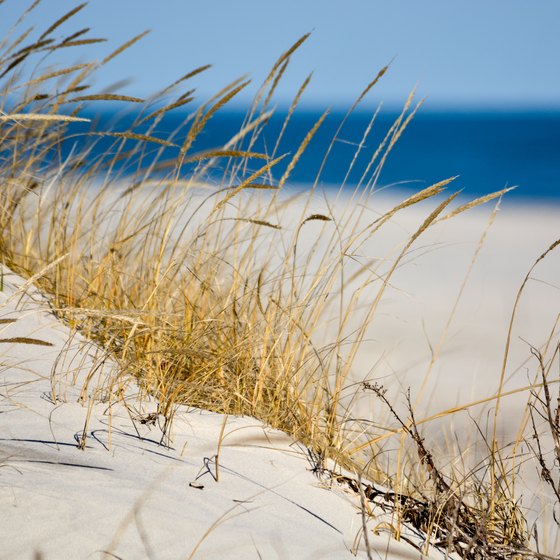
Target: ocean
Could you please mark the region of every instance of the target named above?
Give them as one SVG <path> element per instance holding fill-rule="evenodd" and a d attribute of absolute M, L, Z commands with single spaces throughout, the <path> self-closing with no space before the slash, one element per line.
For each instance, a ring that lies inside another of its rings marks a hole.
<path fill-rule="evenodd" d="M 517 188 L 506 196 L 516 202 L 560 203 L 560 111 L 499 111 L 483 110 L 461 111 L 425 111 L 421 109 L 406 128 L 388 156 L 376 182 L 376 188 L 416 191 L 449 177 L 458 176 L 452 188 L 462 189 L 466 196 L 480 196 L 509 186 Z M 364 135 L 373 113 L 356 112 L 348 118 L 333 145 L 318 181 L 319 188 L 338 189 L 346 178 L 345 188 L 352 189 L 358 184 L 366 185 L 371 178 L 375 165 L 364 175 L 371 158 L 398 115 L 390 111 L 379 111 L 369 135 L 364 141 Z M 317 132 L 290 177 L 290 183 L 305 188 L 315 182 L 321 163 L 344 116 L 344 112 L 332 111 Z M 220 148 L 240 129 L 245 113 L 230 110 L 217 112 L 209 121 L 191 149 L 191 153 Z M 289 154 L 272 172 L 273 180 L 281 176 L 289 160 L 322 113 L 312 110 L 295 111 L 287 127 L 275 155 Z M 97 130 L 125 130 L 137 115 L 133 112 L 120 114 L 105 110 L 84 113 L 95 121 Z M 272 153 L 287 113 L 278 109 L 272 117 L 253 149 Z M 184 112 L 166 115 L 152 135 L 164 138 L 178 128 L 188 115 Z M 90 155 L 92 161 L 104 156 L 114 139 L 100 138 Z M 74 125 L 73 138 L 65 144 L 65 152 L 85 141 L 80 135 L 90 126 Z M 147 165 L 161 147 L 151 143 L 144 154 L 142 164 Z M 172 158 L 177 152 L 177 148 L 165 148 L 159 157 Z M 136 162 L 127 161 L 121 172 L 133 173 Z M 210 180 L 218 180 L 222 171 L 219 166 L 213 170 Z M 255 170 L 263 163 L 253 159 L 251 164 Z M 141 127 L 134 130 L 144 134 L 147 129 Z M 179 144 L 182 139 L 179 134 L 174 140 Z"/>

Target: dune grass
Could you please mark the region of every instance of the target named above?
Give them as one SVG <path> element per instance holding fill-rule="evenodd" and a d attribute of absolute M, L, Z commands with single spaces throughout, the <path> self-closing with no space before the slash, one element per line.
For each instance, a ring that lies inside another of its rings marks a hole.
<path fill-rule="evenodd" d="M 195 104 L 191 82 L 209 67 L 197 68 L 146 101 L 113 93 L 95 93 L 89 84 L 99 64 L 95 61 L 53 70 L 50 59 L 61 49 L 86 47 L 101 41 L 83 29 L 60 36 L 79 7 L 60 18 L 35 39 L 25 28 L 25 17 L 0 45 L 0 176 L 2 183 L 0 214 L 0 255 L 4 264 L 35 282 L 51 297 L 54 311 L 66 322 L 106 349 L 119 366 L 119 374 L 99 392 L 91 390 L 88 398 L 110 402 L 122 400 L 127 384 L 139 384 L 138 399 L 157 398 L 163 444 L 173 442 L 173 413 L 181 403 L 227 414 L 252 416 L 301 440 L 309 449 L 317 470 L 329 474 L 360 495 L 364 510 L 381 496 L 374 484 L 385 485 L 384 497 L 397 513 L 393 533 L 399 538 L 399 523 L 412 523 L 426 534 L 426 547 L 437 545 L 464 558 L 539 556 L 517 500 L 514 481 L 519 447 L 532 429 L 534 452 L 544 469 L 546 481 L 558 497 L 558 482 L 545 450 L 548 440 L 537 417 L 541 414 L 550 430 L 558 462 L 558 411 L 550 394 L 558 334 L 556 326 L 539 357 L 534 384 L 529 387 L 523 427 L 514 446 L 501 447 L 495 424 L 483 437 L 487 453 L 480 463 L 463 471 L 438 465 L 421 435 L 422 426 L 480 403 L 467 403 L 430 418 L 415 418 L 412 396 L 405 417 L 393 407 L 383 388 L 365 379 L 357 383 L 351 367 L 393 276 L 420 238 L 435 225 L 482 204 L 500 199 L 505 189 L 456 207 L 457 192 L 447 193 L 452 177 L 415 193 L 372 221 L 366 212 L 386 158 L 419 107 L 412 94 L 363 170 L 359 186 L 347 199 L 345 210 L 338 213 L 318 194 L 322 165 L 311 191 L 296 198 L 288 189 L 290 174 L 328 114 L 327 110 L 290 154 L 278 153 L 280 141 L 310 80 L 306 80 L 297 93 L 271 153 L 256 152 L 257 141 L 271 115 L 274 92 L 306 35 L 280 57 L 256 94 L 238 133 L 226 145 L 201 153 L 193 148 L 208 122 L 250 84 L 242 79 L 227 85 L 206 102 Z M 87 134 L 91 146 L 62 158 L 61 144 L 91 102 L 137 104 L 136 121 L 125 129 L 97 130 L 94 122 Z M 356 258 L 366 241 L 382 236 L 393 216 L 425 201 L 433 201 L 423 221 L 404 243 L 379 260 L 363 262 Z M 355 419 L 352 406 L 363 391 L 376 394 L 385 427 Z M 168 111 L 185 111 L 184 125 L 166 137 L 159 136 L 157 125 Z M 386 71 L 384 67 L 367 85 L 347 114 L 355 110 Z M 91 157 L 93 145 L 111 138 L 106 157 L 96 160 Z M 140 35 L 103 56 L 102 65 L 133 46 Z M 175 147 L 174 158 L 153 160 L 146 156 L 165 147 Z M 396 464 L 388 467 L 384 445 L 397 442 Z M 375 113 L 349 168 L 354 165 L 375 123 Z M 506 396 L 501 384 L 498 393 L 489 397 L 498 415 L 500 400 Z"/>

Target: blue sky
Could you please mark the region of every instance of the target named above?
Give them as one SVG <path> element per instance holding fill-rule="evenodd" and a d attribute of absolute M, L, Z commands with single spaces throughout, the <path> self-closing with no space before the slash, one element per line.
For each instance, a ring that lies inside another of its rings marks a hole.
<path fill-rule="evenodd" d="M 143 41 L 103 70 L 99 77 L 98 86 L 105 86 L 129 77 L 133 80 L 121 92 L 144 96 L 200 65 L 212 62 L 214 66 L 206 75 L 193 81 L 202 99 L 242 74 L 250 74 L 257 86 L 279 54 L 304 33 L 311 31 L 312 36 L 294 59 L 290 70 L 278 92 L 278 102 L 288 102 L 308 72 L 314 71 L 313 81 L 304 100 L 311 105 L 343 106 L 349 104 L 380 67 L 392 60 L 391 69 L 372 97 L 389 105 L 402 103 L 409 91 L 417 84 L 419 97 L 427 96 L 427 107 L 487 105 L 505 105 L 560 106 L 560 0 L 383 0 L 285 0 L 273 2 L 262 0 L 93 0 L 90 4 L 62 28 L 60 34 L 88 26 L 98 35 L 110 38 L 112 43 L 89 47 L 89 54 L 100 57 L 131 36 L 147 29 L 153 30 Z M 42 27 L 78 3 L 68 0 L 44 0 L 31 15 L 29 22 Z M 29 3 L 22 0 L 6 0 L 0 7 L 0 31 L 4 31 Z"/>

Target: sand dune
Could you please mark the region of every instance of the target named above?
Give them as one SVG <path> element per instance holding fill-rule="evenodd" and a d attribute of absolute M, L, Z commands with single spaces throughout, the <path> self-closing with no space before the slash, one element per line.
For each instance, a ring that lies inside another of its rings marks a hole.
<path fill-rule="evenodd" d="M 226 417 L 182 406 L 177 409 L 171 431 L 167 431 L 152 402 L 137 402 L 133 380 L 123 390 L 122 402 L 110 405 L 102 399 L 115 370 L 99 349 L 59 323 L 41 294 L 4 268 L 3 290 L 0 294 L 0 492 L 1 558 L 98 558 L 322 558 L 366 557 L 359 500 L 350 492 L 315 475 L 304 446 L 250 418 Z M 523 208 L 505 203 L 498 214 L 474 265 L 450 326 L 445 326 L 488 220 L 489 210 L 478 210 L 441 224 L 420 242 L 393 279 L 356 362 L 353 377 L 381 380 L 396 396 L 409 385 L 418 399 L 418 414 L 428 415 L 455 405 L 491 396 L 497 391 L 509 323 L 516 294 L 528 270 L 558 235 L 557 208 Z M 506 391 L 529 384 L 535 374 L 527 360 L 530 344 L 538 346 L 546 342 L 558 314 L 560 261 L 555 253 L 533 272 L 515 319 L 510 355 L 506 367 Z M 380 508 L 367 524 L 372 558 L 420 558 L 415 546 L 391 540 L 386 530 L 370 531 L 389 519 Z M 422 218 L 422 209 L 414 209 L 393 220 L 389 234 L 361 249 L 364 255 L 380 258 L 406 238 Z M 516 430 L 519 411 L 527 395 L 504 399 L 503 431 Z M 448 419 L 433 426 L 437 434 L 469 423 L 467 416 L 455 415 L 451 426 Z M 379 406 L 364 396 L 356 411 L 375 417 Z M 422 538 L 409 530 L 409 540 L 422 547 Z M 380 209 L 391 202 L 379 198 Z M 431 368 L 433 351 L 440 355 Z"/>
<path fill-rule="evenodd" d="M 57 322 L 41 294 L 4 268 L 4 288 L 0 295 L 1 347 L 0 400 L 0 495 L 1 559 L 124 558 L 334 558 L 366 557 L 359 504 L 356 496 L 310 472 L 312 466 L 304 446 L 250 418 L 228 417 L 185 407 L 177 409 L 169 442 L 163 436 L 161 418 L 154 414 L 155 403 L 135 401 L 134 382 L 126 390 L 125 405 L 98 402 L 113 371 L 96 347 Z M 386 531 L 369 535 L 370 545 L 382 558 L 419 558 L 419 553 L 407 543 L 391 541 Z M 387 516 L 380 509 L 378 523 Z"/>

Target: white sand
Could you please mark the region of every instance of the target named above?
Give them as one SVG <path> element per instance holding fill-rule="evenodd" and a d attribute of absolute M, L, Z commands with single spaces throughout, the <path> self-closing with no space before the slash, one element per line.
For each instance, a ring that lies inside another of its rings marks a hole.
<path fill-rule="evenodd" d="M 57 559 L 100 558 L 145 558 L 164 559 L 187 558 L 350 558 L 352 550 L 365 559 L 358 500 L 341 488 L 329 489 L 312 472 L 305 449 L 281 433 L 268 429 L 252 418 L 229 418 L 181 406 L 175 415 L 171 447 L 161 445 L 162 433 L 158 419 L 155 425 L 142 425 L 138 417 L 154 410 L 154 403 L 134 403 L 133 387 L 128 390 L 132 414 L 123 406 L 94 403 L 87 397 L 111 375 L 110 363 L 93 376 L 84 399 L 79 396 L 86 376 L 101 357 L 94 347 L 57 322 L 36 290 L 18 291 L 24 282 L 5 269 L 4 288 L 0 295 L 0 320 L 16 319 L 1 325 L 0 420 L 0 552 L 1 560 L 30 558 Z M 368 537 L 377 557 L 418 558 L 420 554 L 408 544 L 391 541 L 385 532 Z M 5 341 L 16 337 L 26 337 L 52 343 L 52 347 Z M 227 419 L 219 457 L 219 481 L 215 481 L 217 448 L 223 421 Z M 77 449 L 84 427 L 87 434 L 86 450 Z M 58 397 L 52 401 L 53 385 Z"/>
<path fill-rule="evenodd" d="M 219 458 L 219 481 L 214 481 L 216 453 L 223 417 L 182 407 L 175 417 L 172 448 L 161 447 L 161 427 L 141 424 L 120 405 L 113 407 L 79 398 L 84 377 L 99 358 L 94 347 L 60 325 L 34 291 L 17 294 L 22 281 L 8 272 L 0 298 L 0 319 L 14 318 L 17 322 L 0 324 L 0 338 L 26 336 L 52 342 L 52 347 L 15 343 L 0 343 L 0 559 L 31 558 L 39 550 L 45 558 L 349 558 L 359 541 L 359 557 L 366 558 L 357 500 L 342 489 L 327 490 L 312 472 L 304 449 L 283 435 L 267 429 L 252 419 L 228 418 Z M 479 210 L 443 223 L 416 245 L 419 254 L 395 275 L 354 369 L 354 376 L 382 380 L 398 398 L 400 389 L 412 386 L 414 395 L 422 394 L 418 404 L 419 416 L 494 394 L 498 385 L 507 329 L 516 292 L 532 263 L 560 234 L 557 208 L 522 208 L 506 203 L 499 213 L 477 261 L 440 355 L 422 392 L 421 387 L 439 339 L 489 215 Z M 507 369 L 506 389 L 524 386 L 534 377 L 534 369 L 527 370 L 528 342 L 537 346 L 545 342 L 560 310 L 560 259 L 557 251 L 536 271 L 518 311 Z M 422 219 L 427 206 L 397 217 L 389 235 L 362 250 L 370 256 L 383 255 L 387 248 L 405 238 Z M 373 558 L 420 558 L 413 546 L 370 533 Z M 516 430 L 524 397 L 504 399 L 504 430 Z M 90 394 L 112 374 L 109 363 L 89 383 Z M 375 418 L 380 405 L 365 397 L 360 411 Z M 76 448 L 88 417 L 86 450 Z M 441 433 L 450 426 L 448 419 L 433 428 Z M 147 402 L 137 415 L 149 413 L 155 405 Z M 468 417 L 457 416 L 455 425 L 469 425 Z M 53 379 L 59 401 L 51 402 Z M 201 490 L 188 485 L 195 481 L 205 487 Z"/>

